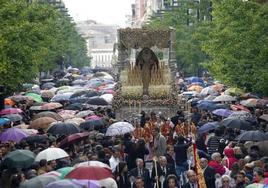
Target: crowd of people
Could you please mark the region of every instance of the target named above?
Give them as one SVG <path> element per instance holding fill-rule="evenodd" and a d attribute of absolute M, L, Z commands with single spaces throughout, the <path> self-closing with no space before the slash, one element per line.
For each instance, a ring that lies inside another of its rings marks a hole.
<path fill-rule="evenodd" d="M 120 121 L 116 119 L 116 115 L 110 107 L 89 107 L 85 110 L 90 111 L 88 115 L 96 117 L 104 124 L 92 130 L 80 128 L 80 132 L 89 132 L 86 136 L 62 146 L 62 141 L 71 135 L 52 135 L 40 127 L 35 134 L 46 138 L 32 141 L 25 139 L 18 141 L 0 141 L 0 160 L 1 176 L 0 187 L 7 188 L 32 187 L 28 182 L 35 178 L 42 176 L 56 176 L 54 172 L 62 168 L 73 167 L 84 162 L 95 161 L 103 163 L 103 167 L 112 172 L 110 176 L 98 181 L 96 185 L 92 186 L 88 183 L 93 179 L 88 179 L 87 183 L 74 184 L 70 183 L 64 187 L 84 187 L 128 188 L 132 187 L 139 188 L 223 188 L 265 187 L 268 182 L 268 157 L 259 144 L 267 141 L 255 143 L 235 139 L 245 132 L 242 128 L 232 128 L 221 125 L 203 131 L 205 124 L 213 122 L 222 122 L 224 116 L 216 115 L 209 109 L 200 108 L 198 101 L 188 100 L 187 112 L 180 110 L 171 117 L 163 117 L 162 113 L 141 111 L 140 118 L 132 121 L 127 119 L 123 120 L 130 123 L 135 127 L 134 131 L 114 136 L 106 136 L 107 129 L 114 123 Z M 6 161 L 7 155 L 17 150 L 30 150 L 36 155 L 49 147 L 61 148 L 68 153 L 68 157 L 50 160 L 45 158 L 34 162 L 26 168 L 11 168 Z M 30 124 L 38 113 L 30 109 L 34 103 L 13 102 L 11 107 L 22 109 L 23 120 L 11 121 L 1 126 L 2 133 L 9 129 L 21 126 L 22 121 Z M 243 109 L 233 109 L 233 111 L 242 111 L 246 109 L 255 119 L 252 123 L 252 130 L 266 131 L 266 122 L 259 117 L 267 112 L 267 107 L 259 108 L 251 107 L 247 109 L 244 105 Z M 41 181 L 33 187 L 57 187 L 54 183 L 65 180 L 57 180 L 46 182 Z M 68 107 L 69 102 L 63 101 L 61 107 L 49 111 L 56 113 Z M 240 98 L 236 101 L 224 102 L 224 106 L 238 105 Z M 65 173 L 66 182 L 69 176 Z M 220 92 L 224 92 L 225 88 L 221 88 Z M 197 96 L 190 96 L 191 100 Z M 78 113 L 86 109 L 81 109 Z M 73 118 L 77 118 L 74 114 Z"/>

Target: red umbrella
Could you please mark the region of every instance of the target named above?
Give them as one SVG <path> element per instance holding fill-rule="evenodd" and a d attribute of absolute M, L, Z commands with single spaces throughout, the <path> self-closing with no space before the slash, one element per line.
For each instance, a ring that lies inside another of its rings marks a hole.
<path fill-rule="evenodd" d="M 101 167 L 91 166 L 80 166 L 82 167 L 78 167 L 73 170 L 68 174 L 64 177 L 70 179 L 79 179 L 96 180 L 101 180 L 106 178 L 113 177 L 111 169 Z"/>
<path fill-rule="evenodd" d="M 20 109 L 18 108 L 7 108 L 9 109 L 4 109 L 0 111 L 0 115 L 12 114 L 16 114 L 24 112 Z"/>
<path fill-rule="evenodd" d="M 89 135 L 89 133 L 88 132 L 84 132 L 82 133 L 76 133 L 68 136 L 60 142 L 60 147 L 64 147 L 68 145 L 69 144 L 80 141 L 88 137 Z"/>
<path fill-rule="evenodd" d="M 231 109 L 237 111 L 242 110 L 248 112 L 250 112 L 247 108 L 242 105 L 237 104 L 235 105 L 231 105 Z"/>

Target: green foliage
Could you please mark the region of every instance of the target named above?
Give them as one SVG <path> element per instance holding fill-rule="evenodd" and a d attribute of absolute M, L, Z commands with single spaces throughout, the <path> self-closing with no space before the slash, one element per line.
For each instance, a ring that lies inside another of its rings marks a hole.
<path fill-rule="evenodd" d="M 252 91 L 266 95 L 268 94 L 268 87 L 267 83 L 268 77 L 268 50 L 268 5 L 264 4 L 262 5 L 252 1 L 234 0 L 223 0 L 225 1 L 214 0 L 213 3 L 213 28 L 209 35 L 205 40 L 203 49 L 208 53 L 212 60 L 208 63 L 206 65 L 210 72 L 218 79 L 226 83 L 243 89 L 248 91 Z"/>
<path fill-rule="evenodd" d="M 205 21 L 210 18 L 209 8 L 210 4 L 210 0 L 201 0 L 199 4 L 198 2 L 193 0 L 183 1 L 180 7 L 175 9 L 172 11 L 166 12 L 160 17 L 153 17 L 150 23 L 150 27 L 157 28 L 166 28 L 171 27 L 176 30 L 176 50 L 178 69 L 189 75 L 200 75 L 203 68 L 202 65 L 203 62 L 207 61 L 208 57 L 201 49 L 202 39 L 207 36 L 209 31 L 210 25 L 210 21 Z M 201 26 L 205 30 L 200 30 Z"/>
<path fill-rule="evenodd" d="M 69 64 L 76 66 L 82 66 L 89 63 L 89 60 L 86 55 L 86 47 L 85 40 L 79 35 L 75 29 L 75 25 L 71 22 L 70 18 L 65 15 L 54 8 L 47 4 L 35 2 L 29 3 L 23 0 L 14 0 L 10 1 L 6 0 L 0 0 L 0 15 L 1 20 L 0 25 L 0 85 L 4 85 L 6 89 L 13 91 L 17 90 L 21 84 L 33 80 L 37 75 L 39 71 L 44 71 L 53 69 L 58 66 L 56 62 L 63 58 Z"/>

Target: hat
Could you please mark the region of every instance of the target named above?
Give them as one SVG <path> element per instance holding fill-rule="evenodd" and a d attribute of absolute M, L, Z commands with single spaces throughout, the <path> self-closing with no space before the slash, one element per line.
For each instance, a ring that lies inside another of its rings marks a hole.
<path fill-rule="evenodd" d="M 118 145 L 116 145 L 112 147 L 112 152 L 121 151 L 121 147 Z"/>

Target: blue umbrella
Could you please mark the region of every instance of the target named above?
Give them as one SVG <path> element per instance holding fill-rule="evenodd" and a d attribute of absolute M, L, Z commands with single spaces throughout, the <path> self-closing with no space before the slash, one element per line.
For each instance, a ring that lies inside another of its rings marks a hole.
<path fill-rule="evenodd" d="M 10 122 L 11 121 L 7 118 L 0 118 L 0 126 L 4 125 Z"/>
<path fill-rule="evenodd" d="M 225 117 L 229 117 L 233 112 L 233 111 L 226 109 L 217 109 L 213 111 L 212 112 L 212 113 L 218 116 Z"/>
<path fill-rule="evenodd" d="M 204 101 L 200 102 L 197 106 L 197 108 L 202 109 L 200 110 L 205 110 L 212 111 L 219 108 L 215 103 L 208 101 Z"/>
<path fill-rule="evenodd" d="M 217 121 L 213 122 L 209 122 L 205 124 L 198 129 L 198 133 L 200 133 L 200 134 L 208 132 L 208 131 L 216 129 L 220 125 L 219 122 L 215 122 Z"/>

